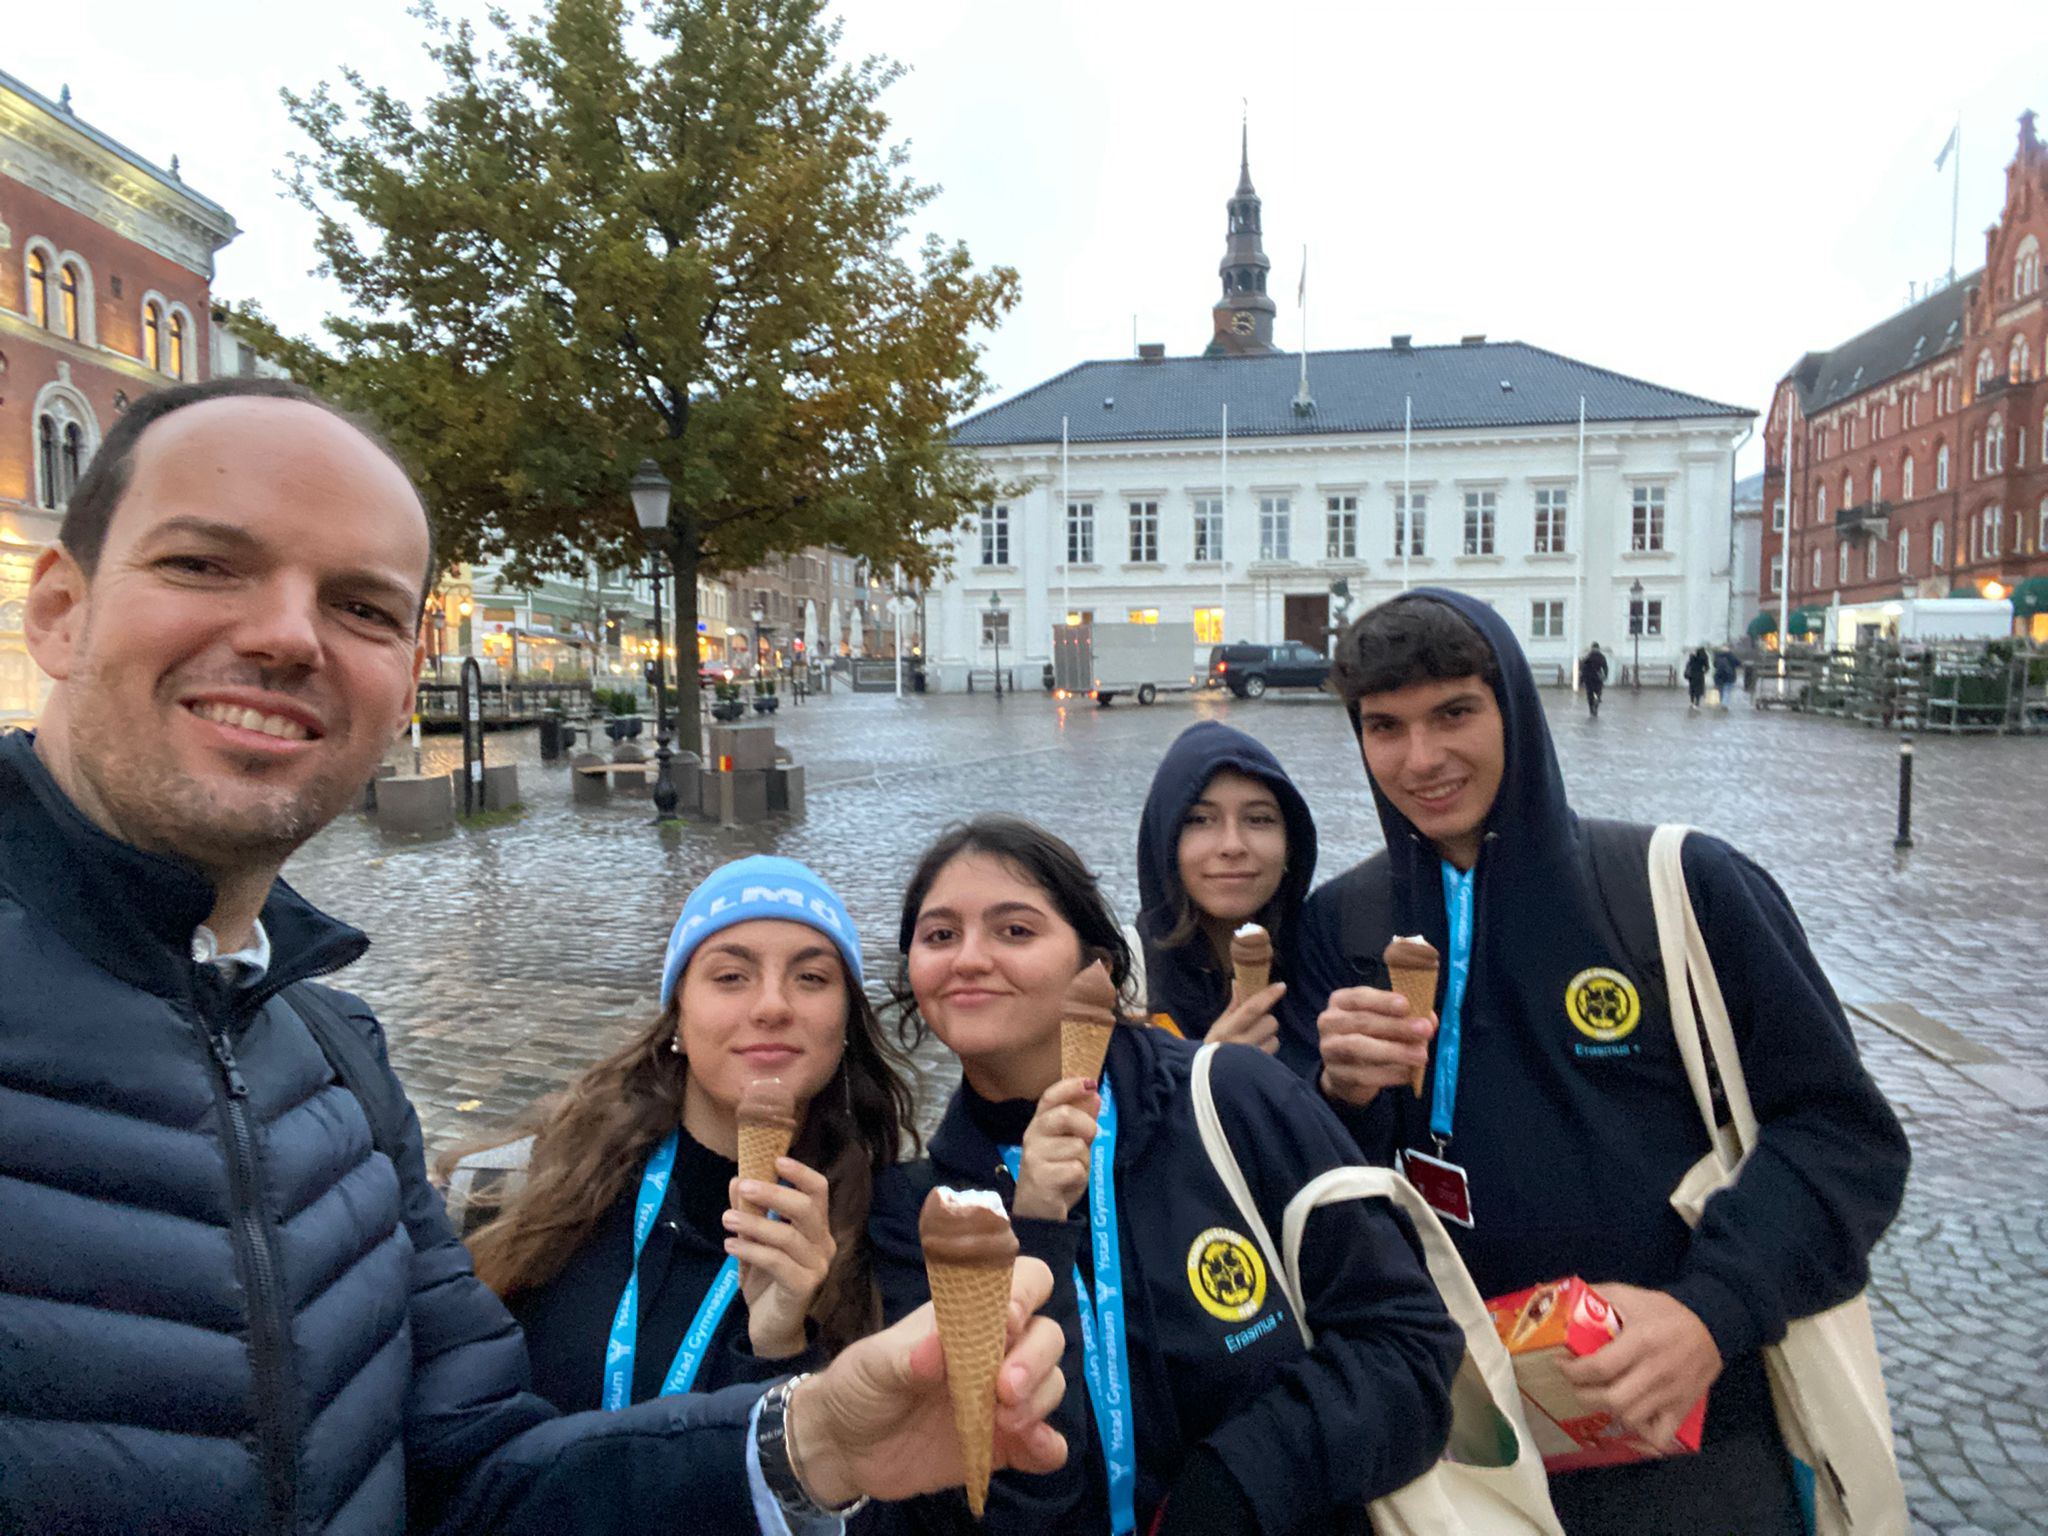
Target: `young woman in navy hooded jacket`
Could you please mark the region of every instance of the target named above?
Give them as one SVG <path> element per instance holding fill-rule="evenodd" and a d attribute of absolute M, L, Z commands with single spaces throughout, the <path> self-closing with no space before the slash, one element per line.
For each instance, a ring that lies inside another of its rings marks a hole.
<path fill-rule="evenodd" d="M 1140 822 L 1137 861 L 1141 907 L 1138 922 L 1152 1020 L 1191 1040 L 1250 1044 L 1275 1053 L 1306 1074 L 1315 1063 L 1312 1032 L 1302 1031 L 1295 1050 L 1275 1022 L 1293 972 L 1293 933 L 1315 869 L 1317 836 L 1307 804 L 1273 753 L 1251 736 L 1213 720 L 1191 725 L 1171 746 L 1155 774 Z M 1229 955 L 1230 934 L 1244 923 L 1257 923 L 1271 935 L 1274 954 L 1270 984 L 1247 998 L 1236 995 Z"/>
<path fill-rule="evenodd" d="M 1048 1262 L 1056 1287 L 1045 1312 L 1067 1330 L 1066 1403 L 1048 1420 L 1068 1438 L 1069 1464 L 1054 1475 L 996 1474 L 982 1532 L 1039 1536 L 1343 1535 L 1368 1531 L 1366 1501 L 1410 1482 L 1435 1462 L 1449 1429 L 1449 1381 L 1464 1349 L 1399 1215 L 1377 1201 L 1327 1205 L 1310 1219 L 1302 1249 L 1302 1289 L 1316 1346 L 1305 1348 L 1287 1302 L 1203 1150 L 1188 1087 L 1196 1047 L 1156 1027 L 1116 1027 L 1099 1080 L 1061 1079 L 1060 1022 L 1067 987 L 1081 968 L 1102 959 L 1121 993 L 1131 975 L 1129 950 L 1087 870 L 1067 845 L 1031 823 L 993 815 L 947 831 L 923 857 L 906 894 L 899 937 L 912 1026 L 933 1031 L 960 1059 L 963 1076 L 922 1161 L 890 1170 L 878 1179 L 870 1231 L 886 1316 L 893 1319 L 927 1299 L 917 1222 L 923 1198 L 935 1184 L 997 1191 L 1009 1209 L 1022 1252 Z M 1255 1050 L 1223 1047 L 1212 1064 L 1214 1101 L 1268 1228 L 1277 1232 L 1287 1200 L 1313 1177 L 1356 1157 L 1340 1126 L 1304 1079 Z M 977 1530 L 958 1495 L 874 1514 L 924 1532 Z"/>

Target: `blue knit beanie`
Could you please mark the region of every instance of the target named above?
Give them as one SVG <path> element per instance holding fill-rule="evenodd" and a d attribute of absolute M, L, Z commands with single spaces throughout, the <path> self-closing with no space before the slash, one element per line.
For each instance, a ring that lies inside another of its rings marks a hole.
<path fill-rule="evenodd" d="M 737 924 L 759 920 L 789 921 L 809 926 L 833 941 L 858 987 L 864 982 L 859 939 L 848 910 L 838 896 L 813 870 L 795 860 L 758 854 L 726 864 L 707 877 L 689 896 L 671 933 L 664 962 L 660 998 L 663 1007 L 670 1001 L 692 954 L 707 937 Z"/>

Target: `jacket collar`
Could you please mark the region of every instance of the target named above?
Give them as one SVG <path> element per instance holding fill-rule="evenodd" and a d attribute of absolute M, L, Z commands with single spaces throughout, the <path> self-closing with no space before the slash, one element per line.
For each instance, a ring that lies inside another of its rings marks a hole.
<path fill-rule="evenodd" d="M 85 960 L 130 984 L 163 997 L 184 997 L 193 988 L 192 936 L 214 907 L 214 887 L 200 871 L 183 860 L 134 848 L 98 828 L 70 801 L 35 754 L 33 733 L 0 735 L 0 885 L 53 929 Z M 259 991 L 267 996 L 292 983 L 339 969 L 363 955 L 369 944 L 362 932 L 324 916 L 281 881 L 275 883 L 260 915 L 273 947 L 273 962 Z"/>

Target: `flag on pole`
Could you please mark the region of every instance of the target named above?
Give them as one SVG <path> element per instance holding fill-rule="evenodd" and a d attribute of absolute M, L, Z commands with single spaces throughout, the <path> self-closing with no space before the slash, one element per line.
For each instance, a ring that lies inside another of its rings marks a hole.
<path fill-rule="evenodd" d="M 1959 119 L 1937 157 L 1935 167 L 1938 172 L 1945 167 L 1948 158 L 1954 152 L 1958 145 L 1960 124 Z"/>

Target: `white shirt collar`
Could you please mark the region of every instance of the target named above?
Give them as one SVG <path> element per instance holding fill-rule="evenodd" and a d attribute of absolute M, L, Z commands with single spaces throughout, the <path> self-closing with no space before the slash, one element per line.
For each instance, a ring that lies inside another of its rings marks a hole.
<path fill-rule="evenodd" d="M 191 943 L 191 953 L 194 964 L 213 964 L 222 971 L 225 978 L 247 985 L 261 978 L 271 963 L 272 950 L 270 938 L 259 918 L 254 924 L 250 944 L 237 951 L 222 954 L 217 936 L 203 923 L 195 929 Z"/>

